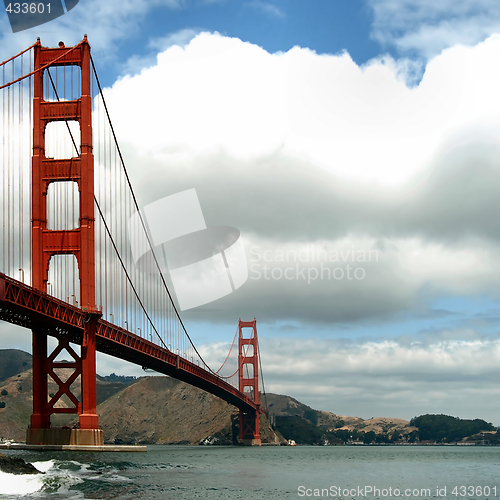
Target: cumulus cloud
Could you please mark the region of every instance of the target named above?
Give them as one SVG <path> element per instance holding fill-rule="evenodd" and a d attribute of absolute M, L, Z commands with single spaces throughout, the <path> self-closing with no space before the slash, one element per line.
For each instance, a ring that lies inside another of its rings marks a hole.
<path fill-rule="evenodd" d="M 401 66 L 386 57 L 359 68 L 347 54 L 325 56 L 297 47 L 285 54 L 270 54 L 254 45 L 217 34 L 202 33 L 183 48 L 174 45 L 158 55 L 157 64 L 136 75 L 122 78 L 104 92 L 143 205 L 185 189 L 196 188 L 208 225 L 230 225 L 241 230 L 249 262 L 250 280 L 235 293 L 196 312 L 188 312 L 187 317 L 225 321 L 232 310 L 259 316 L 271 322 L 287 316 L 299 321 L 338 322 L 390 318 L 398 313 L 423 308 L 421 291 L 425 286 L 428 295 L 496 293 L 495 272 L 498 260 L 498 221 L 490 215 L 500 209 L 495 189 L 500 176 L 496 138 L 500 128 L 500 105 L 496 96 L 500 73 L 490 62 L 500 53 L 500 37 L 494 37 L 472 48 L 456 47 L 431 60 L 418 87 L 408 89 L 401 75 Z M 309 246 L 318 249 L 378 251 L 377 262 L 299 262 L 273 259 L 266 279 L 262 261 L 252 262 L 252 249 L 300 252 Z M 361 267 L 359 280 L 348 278 L 346 266 Z"/>
<path fill-rule="evenodd" d="M 141 72 L 144 69 L 155 65 L 157 61 L 157 54 L 175 45 L 176 46 L 183 47 L 189 43 L 194 37 L 202 31 L 202 29 L 186 28 L 164 36 L 150 39 L 147 45 L 150 52 L 145 55 L 133 55 L 128 58 L 122 66 L 121 74 L 134 75 Z"/>
<path fill-rule="evenodd" d="M 153 65 L 137 75 L 123 77 L 104 93 L 142 205 L 186 189 L 195 187 L 208 225 L 229 225 L 240 229 L 248 256 L 249 280 L 236 292 L 187 315 L 192 320 L 227 321 L 234 311 L 273 322 L 285 317 L 304 323 L 388 320 L 403 311 L 422 310 L 431 298 L 444 294 L 496 294 L 499 221 L 490 215 L 500 209 L 495 187 L 500 182 L 497 137 L 500 127 L 500 104 L 496 98 L 500 73 L 492 63 L 500 51 L 500 37 L 493 37 L 473 48 L 454 47 L 431 61 L 419 86 L 408 89 L 401 77 L 401 69 L 392 59 L 379 59 L 359 68 L 347 54 L 324 56 L 298 47 L 285 54 L 270 54 L 254 45 L 216 34 L 201 33 L 183 47 L 170 44 L 193 35 L 190 31 L 175 39 L 153 41 L 151 47 L 167 46 Z M 322 256 L 315 261 L 293 258 L 309 248 L 327 252 L 376 252 L 377 258 L 363 262 L 351 255 L 333 262 Z M 271 262 L 255 255 L 271 253 Z M 275 252 L 287 254 L 279 261 Z"/>
<path fill-rule="evenodd" d="M 456 134 L 485 124 L 494 136 L 499 104 L 493 98 L 493 90 L 499 78 L 498 69 L 488 63 L 499 52 L 500 38 L 493 38 L 472 50 L 457 46 L 428 64 L 422 83 L 410 90 L 399 76 L 401 71 L 391 59 L 377 60 L 359 68 L 346 53 L 340 56 L 320 56 L 306 49 L 295 48 L 284 54 L 270 54 L 256 46 L 219 35 L 203 33 L 196 37 L 184 49 L 175 46 L 158 55 L 158 64 L 139 75 L 120 79 L 106 95 L 116 117 L 121 138 L 139 152 L 174 163 L 221 151 L 239 159 L 254 159 L 276 152 L 320 166 L 345 179 L 389 185 L 396 185 L 407 181 L 426 168 Z M 138 116 L 153 123 L 151 128 L 131 127 L 126 115 Z M 119 106 L 125 92 L 136 97 L 126 109 Z"/>
<path fill-rule="evenodd" d="M 412 52 L 429 59 L 438 54 L 443 50 L 457 44 L 475 45 L 500 30 L 500 8 L 497 1 L 491 0 L 466 0 L 459 2 L 451 0 L 441 0 L 437 1 L 427 0 L 368 0 L 368 4 L 373 8 L 374 20 L 372 28 L 372 37 L 384 46 L 394 46 L 402 53 Z"/>

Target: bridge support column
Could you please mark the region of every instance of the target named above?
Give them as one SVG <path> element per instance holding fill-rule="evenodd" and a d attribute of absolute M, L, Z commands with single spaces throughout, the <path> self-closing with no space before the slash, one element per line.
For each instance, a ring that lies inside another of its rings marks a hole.
<path fill-rule="evenodd" d="M 98 415 L 96 413 L 96 396 L 95 331 L 99 313 L 89 314 L 82 342 L 82 348 L 80 357 L 70 345 L 70 335 L 56 331 L 42 328 L 33 330 L 33 413 L 31 417 L 31 424 L 27 432 L 27 444 L 36 445 L 81 445 L 100 446 L 104 444 L 102 431 L 99 427 Z M 52 428 L 51 423 L 51 415 L 58 413 L 79 415 L 79 428 Z M 82 389 L 81 402 L 72 391 L 72 385 L 80 376 Z M 48 356 L 47 347 L 47 339 L 48 333 L 59 341 L 57 346 Z M 54 394 L 48 395 L 48 382 L 50 378 L 58 387 Z M 60 369 L 73 369 L 68 378 L 61 375 Z M 63 361 L 55 361 L 60 354 L 70 358 Z M 66 405 L 57 404 L 63 396 L 66 397 Z"/>
<path fill-rule="evenodd" d="M 261 440 L 259 430 L 259 413 L 250 413 L 244 412 L 240 409 L 239 421 L 240 427 L 240 431 L 239 440 L 240 444 L 254 446 L 254 445 L 261 446 Z"/>
<path fill-rule="evenodd" d="M 239 375 L 239 390 L 244 393 L 248 393 L 250 398 L 258 405 L 259 400 L 258 379 L 258 350 L 256 320 L 249 322 L 245 322 L 239 319 L 239 353 L 238 357 Z M 240 444 L 249 445 L 261 445 L 261 441 L 259 429 L 259 411 L 251 412 L 244 411 L 240 409 L 239 421 L 240 427 L 239 440 Z M 243 332 L 243 328 L 251 328 L 252 330 L 250 337 L 244 337 Z"/>
<path fill-rule="evenodd" d="M 31 417 L 31 429 L 48 429 L 50 426 L 50 414 L 47 407 L 47 395 L 48 391 L 47 384 L 47 367 L 48 363 L 47 356 L 47 334 L 43 331 L 34 329 L 32 332 L 32 341 L 33 351 L 32 356 L 33 368 L 33 413 Z"/>
<path fill-rule="evenodd" d="M 81 399 L 81 410 L 79 418 L 80 429 L 99 431 L 99 418 L 96 412 L 96 333 L 97 321 L 101 314 L 89 314 L 88 322 L 86 322 L 81 352 L 82 368 L 82 373 L 81 386 L 82 390 Z"/>
<path fill-rule="evenodd" d="M 76 429 L 74 438 L 79 445 L 101 446 L 104 444 L 103 433 L 99 426 L 99 417 L 96 411 L 96 336 L 97 322 L 101 315 L 100 313 L 94 312 L 87 315 L 81 350 L 81 395 L 80 402 L 78 406 L 79 420 L 79 429 Z"/>

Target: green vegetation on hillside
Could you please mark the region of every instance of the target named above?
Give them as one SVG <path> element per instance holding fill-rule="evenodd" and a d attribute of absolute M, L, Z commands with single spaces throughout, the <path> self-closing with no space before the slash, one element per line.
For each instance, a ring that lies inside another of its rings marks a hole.
<path fill-rule="evenodd" d="M 0 382 L 1 382 L 26 370 L 30 369 L 32 365 L 32 355 L 21 350 L 11 349 L 0 349 Z"/>
<path fill-rule="evenodd" d="M 111 397 L 115 394 L 125 389 L 131 382 L 124 383 L 118 379 L 125 379 L 132 378 L 136 381 L 135 377 L 118 377 L 115 380 L 111 380 L 107 377 L 102 377 L 98 375 L 97 376 L 96 392 L 97 406 Z"/>
<path fill-rule="evenodd" d="M 304 418 L 293 415 L 287 416 L 277 416 L 275 427 L 286 439 L 295 441 L 301 444 L 322 444 L 322 437 L 325 432 Z"/>
<path fill-rule="evenodd" d="M 127 385 L 129 385 L 137 381 L 137 377 L 133 376 L 123 376 L 117 375 L 114 373 L 112 373 L 108 376 L 106 376 L 100 377 L 104 380 L 111 382 L 118 382 Z"/>
<path fill-rule="evenodd" d="M 397 419 L 384 418 L 364 420 L 346 416 L 344 421 L 340 416 L 315 410 L 291 397 L 268 394 L 271 420 L 275 429 L 283 435 L 287 440 L 293 440 L 298 444 L 318 445 L 325 444 L 391 444 L 418 443 L 422 441 L 441 443 L 454 443 L 464 440 L 481 444 L 500 444 L 500 433 L 490 424 L 481 419 L 465 420 L 445 415 L 425 415 L 413 418 L 411 422 L 397 421 Z"/>
<path fill-rule="evenodd" d="M 438 443 L 448 443 L 461 441 L 464 438 L 485 431 L 495 431 L 495 426 L 480 419 L 468 420 L 441 414 L 439 415 L 427 414 L 414 418 L 410 421 L 410 425 L 417 427 L 420 441 L 434 441 Z"/>

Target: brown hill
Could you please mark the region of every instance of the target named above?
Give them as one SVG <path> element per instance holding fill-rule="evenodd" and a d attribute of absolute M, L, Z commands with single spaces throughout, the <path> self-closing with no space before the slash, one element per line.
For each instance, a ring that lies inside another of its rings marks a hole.
<path fill-rule="evenodd" d="M 168 377 L 144 377 L 129 386 L 119 382 L 110 382 L 98 376 L 97 383 L 98 400 L 106 400 L 97 408 L 106 442 L 160 444 L 169 443 L 198 444 L 201 440 L 207 443 L 230 444 L 234 443 L 238 433 L 238 413 L 237 409 L 218 398 L 196 388 Z M 32 410 L 32 370 L 27 370 L 0 383 L 0 403 L 5 403 L 5 407 L 0 409 L 0 439 L 12 439 L 16 441 L 24 441 Z M 261 436 L 264 442 L 280 442 L 263 415 L 261 421 Z M 64 425 L 74 423 L 74 414 L 67 415 L 52 415 L 51 419 L 54 426 Z M 63 381 L 68 378 L 73 370 L 67 369 L 59 369 L 58 374 Z M 49 378 L 49 394 L 54 394 L 57 390 L 57 385 Z M 69 401 L 64 399 L 57 402 L 58 407 L 70 407 Z M 74 394 L 79 397 L 79 378 L 74 384 Z"/>
<path fill-rule="evenodd" d="M 0 408 L 0 439 L 12 439 L 18 441 L 24 441 L 32 410 L 32 370 L 29 369 L 6 379 L 0 383 L 0 403 L 4 403 L 6 407 Z M 99 376 L 96 381 L 98 402 L 103 401 L 118 391 L 122 390 L 126 385 L 119 382 L 110 382 Z M 53 426 L 64 425 L 74 420 L 74 414 L 64 415 L 52 415 Z M 74 370 L 68 369 L 58 369 L 57 373 L 61 380 L 67 380 Z M 49 376 L 48 391 L 50 396 L 54 395 L 59 388 Z M 57 407 L 66 407 L 73 406 L 64 395 L 56 404 Z M 72 386 L 75 396 L 80 397 L 80 380 L 78 377 Z"/>
<path fill-rule="evenodd" d="M 391 435 L 397 432 L 401 434 L 408 434 L 417 429 L 416 427 L 412 427 L 409 422 L 403 419 L 384 417 L 373 417 L 367 420 L 358 419 L 361 421 L 354 422 L 346 421 L 346 425 L 340 429 L 355 430 L 366 433 L 372 431 L 376 434 L 387 434 Z"/>
<path fill-rule="evenodd" d="M 238 410 L 221 399 L 194 387 L 169 377 L 144 377 L 111 398 L 98 407 L 98 411 L 105 438 L 108 442 L 117 443 L 192 444 L 203 442 L 207 444 L 232 444 L 236 442 L 238 430 Z M 264 442 L 280 442 L 263 416 L 261 420 L 261 437 Z"/>
<path fill-rule="evenodd" d="M 309 443 L 325 441 L 320 437 L 320 433 L 314 432 L 313 428 L 318 428 L 326 432 L 344 431 L 366 433 L 372 431 L 376 434 L 398 435 L 405 436 L 417 429 L 407 421 L 402 419 L 385 417 L 377 417 L 366 420 L 358 417 L 344 416 L 325 411 L 315 410 L 291 397 L 274 394 L 267 394 L 266 398 L 268 403 L 271 422 L 275 423 L 278 430 L 282 432 L 285 438 L 292 438 L 300 442 Z M 299 435 L 296 431 L 299 426 L 302 430 Z"/>
<path fill-rule="evenodd" d="M 7 379 L 0 383 L 0 402 L 5 403 L 5 407 L 0 409 L 0 439 L 12 439 L 18 441 L 25 441 L 26 431 L 32 411 L 32 371 L 28 370 Z"/>

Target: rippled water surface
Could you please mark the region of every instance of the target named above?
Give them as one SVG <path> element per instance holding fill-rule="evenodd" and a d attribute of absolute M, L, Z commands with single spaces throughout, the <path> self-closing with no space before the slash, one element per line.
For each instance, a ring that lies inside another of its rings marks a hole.
<path fill-rule="evenodd" d="M 373 498 L 427 498 L 500 499 L 500 447 L 459 447 L 455 446 L 387 447 L 352 446 L 348 447 L 252 447 L 150 446 L 147 453 L 90 453 L 7 451 L 6 454 L 19 456 L 47 473 L 43 476 L 16 476 L 0 473 L 0 499 L 17 499 L 21 498 L 54 499 L 257 499 L 332 498 L 342 499 Z"/>

